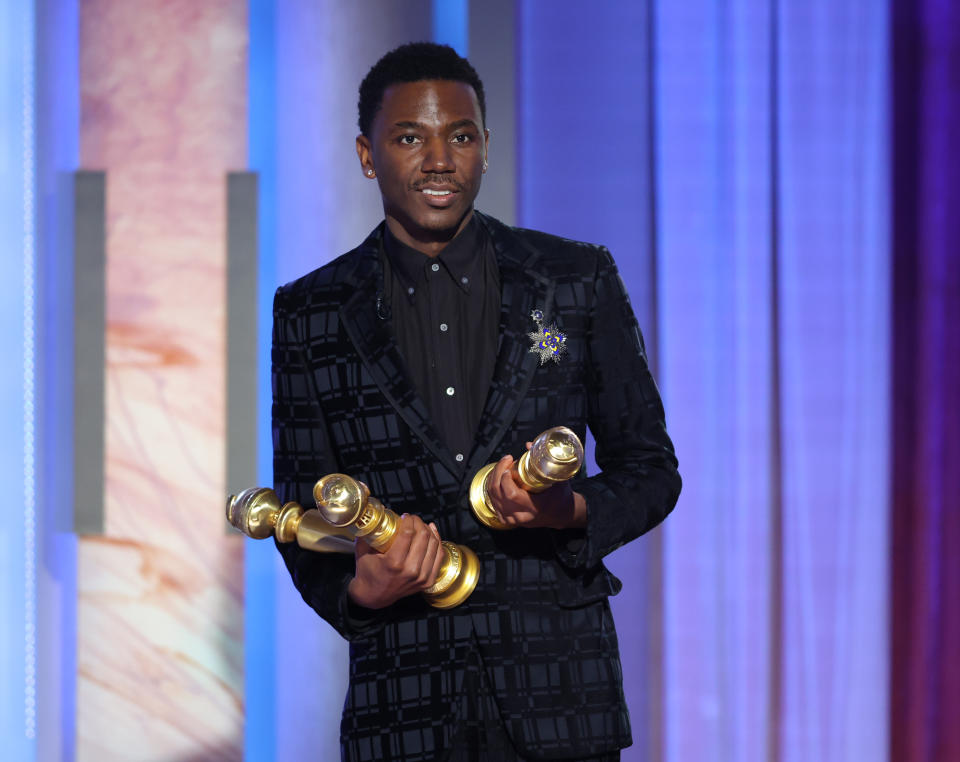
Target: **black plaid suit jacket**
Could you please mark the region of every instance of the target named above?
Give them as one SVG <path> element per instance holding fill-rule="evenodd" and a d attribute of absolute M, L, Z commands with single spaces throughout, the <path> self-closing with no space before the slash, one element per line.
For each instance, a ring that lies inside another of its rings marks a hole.
<path fill-rule="evenodd" d="M 471 454 L 462 462 L 445 446 L 411 382 L 387 321 L 378 318 L 375 301 L 384 279 L 378 255 L 382 224 L 356 249 L 277 291 L 274 310 L 273 419 L 275 485 L 281 498 L 311 507 L 314 480 L 329 472 L 344 472 L 367 483 L 373 494 L 398 513 L 411 512 L 437 524 L 442 537 L 471 547 L 482 562 L 478 587 L 466 603 L 450 612 L 432 609 L 418 596 L 406 598 L 363 623 L 347 616 L 346 586 L 353 573 L 353 556 L 315 554 L 291 545 L 279 546 L 293 580 L 306 602 L 350 641 L 350 681 L 341 725 L 345 759 L 435 759 L 447 748 L 462 707 L 458 694 L 467 650 L 478 649 L 505 727 L 522 755 L 537 759 L 577 759 L 630 745 L 629 719 L 622 692 L 618 645 L 607 601 L 622 585 L 602 564 L 602 557 L 661 522 L 677 501 L 680 480 L 657 389 L 649 372 L 637 323 L 608 250 L 528 230 L 515 229 L 477 213 L 493 240 L 501 277 L 501 335 L 494 376 Z M 474 520 L 466 497 L 470 481 L 477 469 L 510 451 L 516 458 L 539 431 L 563 423 L 583 437 L 588 425 L 595 436 L 599 473 L 574 484 L 589 505 L 586 530 L 522 529 L 495 533 Z M 557 363 L 540 364 L 526 334 L 536 329 L 530 315 L 535 308 L 567 335 L 568 354 Z"/>

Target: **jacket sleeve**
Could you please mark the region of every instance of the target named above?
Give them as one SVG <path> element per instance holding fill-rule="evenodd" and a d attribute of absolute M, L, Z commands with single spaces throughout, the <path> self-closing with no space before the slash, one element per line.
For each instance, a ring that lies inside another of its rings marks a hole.
<path fill-rule="evenodd" d="M 320 477 L 340 470 L 330 442 L 326 424 L 305 363 L 302 340 L 298 336 L 296 316 L 288 311 L 283 288 L 276 292 L 274 303 L 272 351 L 272 422 L 274 486 L 282 503 L 295 500 L 306 509 L 313 509 L 312 487 Z M 295 543 L 276 543 L 294 583 L 304 600 L 345 638 L 351 640 L 370 633 L 382 625 L 378 614 L 350 605 L 345 590 L 355 571 L 354 555 L 350 554 L 320 553 L 302 549 Z"/>
<path fill-rule="evenodd" d="M 587 530 L 563 530 L 557 533 L 556 546 L 561 562 L 571 568 L 589 569 L 598 565 L 604 556 L 659 524 L 673 508 L 680 492 L 681 482 L 672 443 L 666 431 L 664 412 L 660 396 L 648 366 L 642 337 L 626 291 L 609 251 L 603 247 L 599 255 L 588 332 L 588 424 L 596 442 L 595 458 L 600 471 L 597 475 L 577 481 L 573 488 L 587 500 Z"/>

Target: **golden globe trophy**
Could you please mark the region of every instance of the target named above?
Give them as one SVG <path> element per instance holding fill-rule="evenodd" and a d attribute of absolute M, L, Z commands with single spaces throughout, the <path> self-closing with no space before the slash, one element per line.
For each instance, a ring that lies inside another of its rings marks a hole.
<path fill-rule="evenodd" d="M 563 425 L 543 431 L 533 442 L 531 446 L 510 469 L 516 483 L 524 490 L 535 493 L 544 491 L 557 483 L 569 480 L 580 470 L 584 457 L 583 445 L 575 432 Z M 493 529 L 510 529 L 500 519 L 490 503 L 487 487 L 488 478 L 497 463 L 491 463 L 480 469 L 471 482 L 469 497 L 474 514 L 481 523 Z"/>
<path fill-rule="evenodd" d="M 275 491 L 265 488 L 251 488 L 228 498 L 226 515 L 232 525 L 249 536 L 259 539 L 275 535 L 279 542 L 295 542 L 306 549 L 324 552 L 353 552 L 353 538 L 362 540 L 379 552 L 386 552 L 395 538 L 399 517 L 370 494 L 367 485 L 342 474 L 332 474 L 319 479 L 312 492 L 318 508 L 305 511 L 298 503 L 290 502 L 281 507 Z M 431 606 L 442 609 L 453 608 L 466 600 L 476 587 L 479 575 L 479 562 L 474 552 L 467 547 L 443 540 L 440 548 L 444 556 L 438 576 L 433 585 L 422 593 Z"/>
<path fill-rule="evenodd" d="M 297 502 L 288 502 L 282 506 L 274 490 L 267 488 L 250 488 L 228 498 L 225 515 L 232 526 L 254 539 L 264 539 L 274 535 L 280 543 L 295 542 L 305 549 L 318 552 L 354 553 L 353 539 L 349 534 L 338 530 L 325 521 L 318 510 L 305 510 Z"/>

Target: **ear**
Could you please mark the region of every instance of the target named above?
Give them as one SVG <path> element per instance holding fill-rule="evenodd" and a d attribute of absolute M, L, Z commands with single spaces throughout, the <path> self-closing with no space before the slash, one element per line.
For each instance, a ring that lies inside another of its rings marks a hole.
<path fill-rule="evenodd" d="M 364 175 L 369 178 L 373 179 L 376 175 L 372 157 L 372 147 L 369 139 L 365 136 L 361 134 L 356 137 L 356 147 L 357 153 Z"/>
<path fill-rule="evenodd" d="M 484 135 L 483 171 L 484 173 L 487 171 L 488 163 L 488 156 L 490 140 L 490 136 L 491 134 L 489 129 L 485 128 L 483 133 Z"/>

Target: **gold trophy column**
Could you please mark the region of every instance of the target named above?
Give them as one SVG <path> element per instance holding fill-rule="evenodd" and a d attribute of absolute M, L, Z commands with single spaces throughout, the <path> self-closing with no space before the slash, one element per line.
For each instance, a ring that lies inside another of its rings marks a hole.
<path fill-rule="evenodd" d="M 530 449 L 510 468 L 515 482 L 526 491 L 535 493 L 544 491 L 557 483 L 569 480 L 580 470 L 584 457 L 583 446 L 575 432 L 563 425 L 543 431 L 533 442 Z M 480 522 L 493 529 L 506 529 L 511 528 L 500 520 L 490 502 L 487 487 L 488 478 L 497 463 L 491 463 L 480 469 L 472 480 L 469 495 L 471 506 L 475 515 Z"/>

